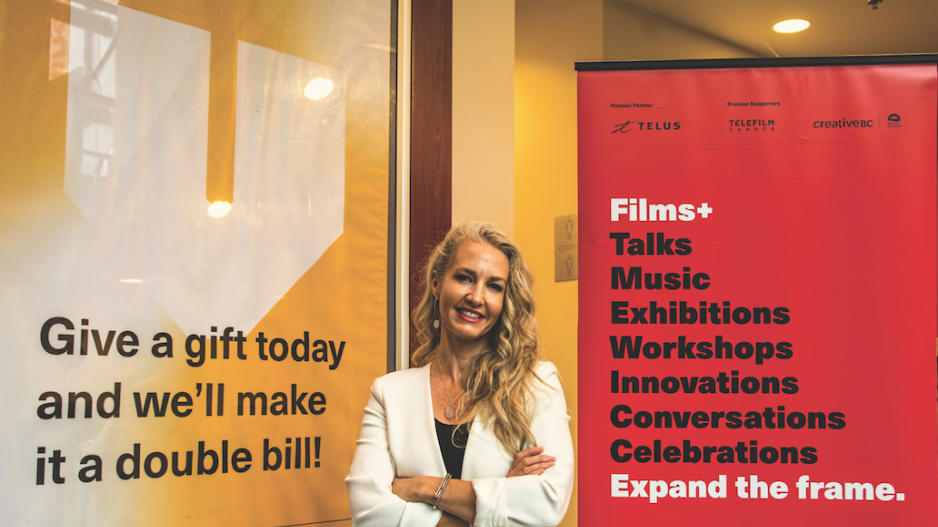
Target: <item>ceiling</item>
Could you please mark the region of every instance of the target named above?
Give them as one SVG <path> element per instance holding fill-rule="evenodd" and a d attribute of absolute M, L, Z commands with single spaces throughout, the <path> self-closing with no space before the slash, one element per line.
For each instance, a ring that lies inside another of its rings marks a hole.
<path fill-rule="evenodd" d="M 748 50 L 755 55 L 789 57 L 924 53 L 938 53 L 938 0 L 884 0 L 875 10 L 863 0 L 614 0 L 625 5 L 657 16 Z M 812 24 L 806 31 L 793 34 L 779 34 L 771 29 L 776 22 L 791 18 L 807 19 Z"/>

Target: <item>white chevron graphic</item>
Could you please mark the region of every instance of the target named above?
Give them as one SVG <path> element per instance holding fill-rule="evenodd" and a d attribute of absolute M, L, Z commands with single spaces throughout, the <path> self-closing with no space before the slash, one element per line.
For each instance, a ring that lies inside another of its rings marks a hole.
<path fill-rule="evenodd" d="M 114 14 L 83 24 L 84 10 L 73 2 L 70 44 L 65 182 L 66 193 L 105 241 L 101 249 L 114 259 L 99 270 L 101 280 L 139 279 L 185 333 L 205 333 L 210 326 L 235 327 L 248 332 L 319 258 L 343 232 L 345 172 L 345 86 L 336 69 L 244 42 L 238 42 L 235 173 L 232 211 L 223 218 L 207 216 L 206 183 L 210 49 L 209 32 L 116 5 Z M 323 100 L 311 100 L 303 95 L 303 86 L 317 76 L 336 80 L 335 92 Z"/>

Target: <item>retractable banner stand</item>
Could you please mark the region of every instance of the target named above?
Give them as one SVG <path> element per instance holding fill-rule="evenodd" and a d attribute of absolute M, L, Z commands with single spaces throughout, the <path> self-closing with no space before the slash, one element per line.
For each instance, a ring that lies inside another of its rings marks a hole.
<path fill-rule="evenodd" d="M 874 65 L 846 60 L 840 66 L 715 68 L 706 64 L 679 69 L 616 71 L 608 65 L 578 64 L 580 264 L 579 311 L 579 525 L 659 525 L 938 525 L 936 457 L 936 63 Z"/>
<path fill-rule="evenodd" d="M 351 525 L 344 479 L 351 463 L 370 383 L 387 368 L 389 155 L 394 2 L 352 0 L 308 2 L 258 0 L 156 1 L 52 0 L 43 2 L 2 1 L 0 8 L 0 381 L 0 524 L 74 526 Z"/>

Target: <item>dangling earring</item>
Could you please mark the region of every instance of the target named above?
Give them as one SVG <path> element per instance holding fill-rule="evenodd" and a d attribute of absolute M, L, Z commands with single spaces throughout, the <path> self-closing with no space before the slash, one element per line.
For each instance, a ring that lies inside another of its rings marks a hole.
<path fill-rule="evenodd" d="M 439 314 L 439 301 L 435 296 L 434 305 L 434 310 L 436 311 L 437 317 L 434 321 L 433 324 L 434 329 L 439 329 L 440 325 Z"/>

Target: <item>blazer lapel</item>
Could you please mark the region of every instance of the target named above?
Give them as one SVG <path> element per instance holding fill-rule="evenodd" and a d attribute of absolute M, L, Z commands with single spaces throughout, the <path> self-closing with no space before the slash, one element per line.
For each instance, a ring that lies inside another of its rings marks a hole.
<path fill-rule="evenodd" d="M 406 424 L 411 428 L 407 433 L 408 437 L 404 450 L 407 454 L 407 462 L 408 476 L 428 475 L 442 477 L 446 474 L 446 470 L 439 447 L 434 420 L 430 384 L 430 371 L 428 365 L 420 368 L 420 378 L 412 385 L 413 393 L 412 406 L 407 410 L 408 416 Z"/>
<path fill-rule="evenodd" d="M 469 480 L 484 478 L 505 477 L 510 469 L 512 458 L 502 451 L 496 438 L 486 423 L 477 415 L 472 423 L 464 457 L 462 473 L 462 479 Z"/>

